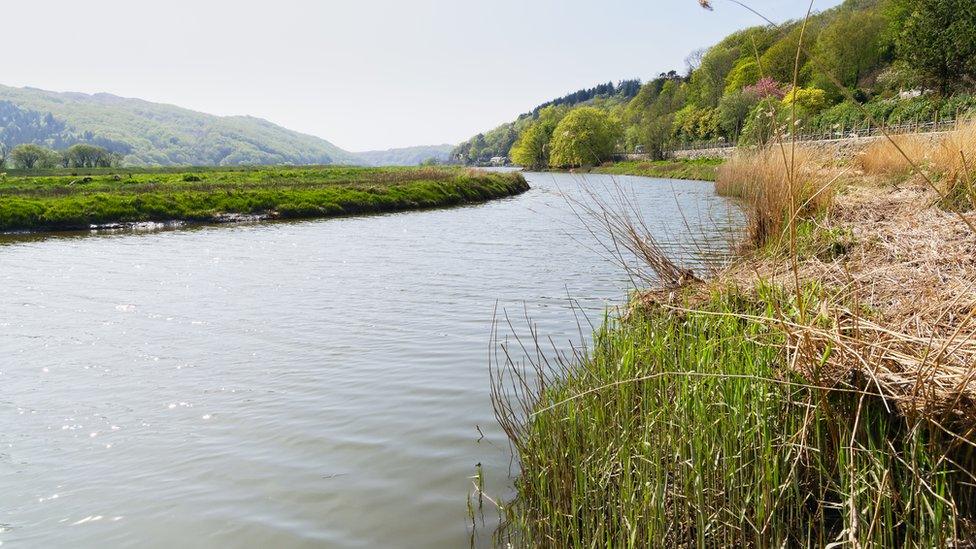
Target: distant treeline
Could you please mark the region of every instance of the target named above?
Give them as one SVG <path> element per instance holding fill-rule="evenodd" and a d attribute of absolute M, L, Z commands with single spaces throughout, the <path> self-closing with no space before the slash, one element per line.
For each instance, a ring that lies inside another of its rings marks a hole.
<path fill-rule="evenodd" d="M 86 144 L 75 144 L 62 151 L 58 151 L 34 144 L 22 144 L 9 149 L 4 144 L 0 142 L 0 169 L 11 168 L 29 171 L 34 170 L 48 170 L 56 168 L 103 168 L 119 166 L 123 158 L 120 153 L 112 152 L 102 147 Z"/>
<path fill-rule="evenodd" d="M 624 99 L 630 99 L 637 95 L 640 90 L 642 83 L 640 79 L 634 79 L 630 80 L 624 80 L 615 85 L 612 81 L 605 84 L 601 84 L 592 88 L 579 90 L 575 92 L 542 104 L 533 109 L 531 113 L 533 118 L 537 118 L 541 110 L 550 106 L 575 106 L 592 100 L 599 97 L 608 98 L 614 96 L 618 96 Z"/>
<path fill-rule="evenodd" d="M 869 122 L 891 124 L 950 119 L 976 110 L 976 3 L 972 0 L 846 0 L 842 5 L 813 15 L 806 21 L 790 21 L 778 26 L 760 26 L 737 31 L 710 48 L 691 54 L 685 74 L 669 71 L 638 87 L 635 80 L 583 90 L 542 105 L 512 122 L 477 136 L 455 148 L 456 159 L 477 164 L 495 156 L 507 156 L 517 163 L 538 168 L 601 163 L 616 151 L 641 152 L 660 158 L 677 145 L 702 141 L 760 144 L 793 131 L 837 132 Z M 588 109 L 581 115 L 569 116 L 580 109 Z"/>
<path fill-rule="evenodd" d="M 526 124 L 539 118 L 541 111 L 551 107 L 570 107 L 597 102 L 609 104 L 623 104 L 635 97 L 642 87 L 642 82 L 638 79 L 620 81 L 616 84 L 610 82 L 587 89 L 583 89 L 539 105 L 531 111 L 520 116 L 517 121 L 505 124 L 484 134 L 480 134 L 456 147 L 453 152 L 452 157 L 465 163 L 486 163 L 495 157 L 506 157 Z"/>

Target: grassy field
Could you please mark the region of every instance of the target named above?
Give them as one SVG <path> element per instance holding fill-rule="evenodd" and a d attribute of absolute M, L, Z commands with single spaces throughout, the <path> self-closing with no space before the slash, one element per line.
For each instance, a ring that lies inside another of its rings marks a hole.
<path fill-rule="evenodd" d="M 629 175 L 662 178 L 684 179 L 710 181 L 715 181 L 717 176 L 717 169 L 722 163 L 722 159 L 696 159 L 692 160 L 631 161 L 617 162 L 607 164 L 594 169 L 594 173 L 598 173 L 614 175 Z"/>
<path fill-rule="evenodd" d="M 525 192 L 529 188 L 522 175 L 493 173 L 454 169 L 316 167 L 215 169 L 214 168 L 135 170 L 104 169 L 46 173 L 10 174 L 0 177 L 0 231 L 87 229 L 94 225 L 155 221 L 215 222 L 237 214 L 276 218 L 310 218 L 430 208 L 479 202 Z"/>

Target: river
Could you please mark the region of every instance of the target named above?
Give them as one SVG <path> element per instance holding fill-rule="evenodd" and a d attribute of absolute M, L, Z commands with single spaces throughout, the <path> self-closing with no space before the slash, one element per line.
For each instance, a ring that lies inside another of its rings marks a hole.
<path fill-rule="evenodd" d="M 622 301 L 630 284 L 626 275 L 593 249 L 595 242 L 572 213 L 562 193 L 579 196 L 581 185 L 603 194 L 618 185 L 638 201 L 658 238 L 688 248 L 691 238 L 718 251 L 741 216 L 706 183 L 623 177 L 526 174 L 533 189 L 523 195 L 476 206 L 369 217 L 212 227 L 145 233 L 5 237 L 0 242 L 0 542 L 6 547 L 465 547 L 472 536 L 465 503 L 477 463 L 484 463 L 487 493 L 508 496 L 509 448 L 494 421 L 489 398 L 488 353 L 494 307 L 532 318 L 541 333 L 564 345 L 580 339 L 570 297 L 598 324 L 605 309 Z M 488 545 L 492 526 L 490 513 L 474 544 Z"/>

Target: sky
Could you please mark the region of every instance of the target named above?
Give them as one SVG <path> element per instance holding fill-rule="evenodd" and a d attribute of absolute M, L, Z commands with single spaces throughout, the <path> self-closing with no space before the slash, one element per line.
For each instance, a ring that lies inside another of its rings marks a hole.
<path fill-rule="evenodd" d="M 170 104 L 219 115 L 250 115 L 323 138 L 349 151 L 459 142 L 511 119 L 545 101 L 594 84 L 632 78 L 648 79 L 668 69 L 682 70 L 689 52 L 715 43 L 737 29 L 761 23 L 761 19 L 728 0 L 712 0 L 715 11 L 704 11 L 695 0 L 499 0 L 475 2 L 470 0 L 168 0 L 162 3 L 133 0 L 48 0 L 44 2 L 13 2 L 3 5 L 3 41 L 7 44 L 0 84 L 89 93 L 105 92 Z M 801 17 L 809 5 L 805 0 L 749 0 L 749 4 L 775 21 Z M 839 4 L 841 0 L 815 0 L 814 9 L 819 11 Z"/>

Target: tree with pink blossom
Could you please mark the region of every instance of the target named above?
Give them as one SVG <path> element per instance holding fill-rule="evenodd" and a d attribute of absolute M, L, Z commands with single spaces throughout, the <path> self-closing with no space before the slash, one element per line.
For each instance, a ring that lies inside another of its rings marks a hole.
<path fill-rule="evenodd" d="M 760 99 L 765 99 L 771 97 L 782 100 L 787 94 L 786 88 L 770 77 L 763 77 L 755 84 L 744 88 L 745 93 L 753 94 Z"/>

